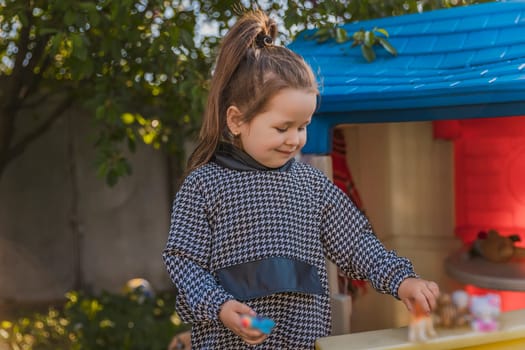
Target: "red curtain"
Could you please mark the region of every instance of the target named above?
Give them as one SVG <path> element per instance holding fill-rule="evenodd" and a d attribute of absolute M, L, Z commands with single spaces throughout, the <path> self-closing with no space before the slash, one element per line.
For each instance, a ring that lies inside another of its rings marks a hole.
<path fill-rule="evenodd" d="M 363 205 L 360 197 L 351 175 L 351 173 L 347 163 L 346 146 L 344 135 L 341 129 L 335 129 L 333 134 L 331 160 L 332 158 L 333 181 L 342 191 L 346 193 L 358 208 L 363 211 Z M 348 294 L 352 295 L 354 298 L 360 293 L 364 293 L 366 290 L 366 282 L 362 281 L 352 280 L 339 271 L 338 278 L 338 283 L 339 293 Z"/>

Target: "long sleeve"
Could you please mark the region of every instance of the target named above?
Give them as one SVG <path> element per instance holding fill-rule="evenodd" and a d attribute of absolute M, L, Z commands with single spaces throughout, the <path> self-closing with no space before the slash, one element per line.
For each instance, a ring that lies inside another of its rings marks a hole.
<path fill-rule="evenodd" d="M 374 234 L 367 218 L 340 189 L 331 183 L 327 183 L 323 192 L 323 198 L 324 207 L 321 228 L 321 237 L 327 258 L 332 261 L 349 276 L 354 279 L 367 279 L 378 292 L 390 294 L 399 299 L 397 291 L 400 284 L 406 277 L 417 277 L 409 260 L 399 256 L 393 251 L 387 250 Z"/>
<path fill-rule="evenodd" d="M 167 245 L 163 253 L 163 258 L 171 278 L 178 290 L 177 299 L 177 311 L 184 322 L 192 323 L 206 321 L 217 321 L 220 307 L 225 301 L 233 298 L 219 285 L 208 269 L 210 252 L 211 237 L 210 228 L 206 213 L 206 203 L 198 184 L 190 179 L 183 184 L 175 199 L 172 212 L 170 230 Z"/>

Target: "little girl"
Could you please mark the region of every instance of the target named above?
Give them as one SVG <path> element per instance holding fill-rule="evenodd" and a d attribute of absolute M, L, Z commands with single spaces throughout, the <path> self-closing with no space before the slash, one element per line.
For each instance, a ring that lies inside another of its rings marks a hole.
<path fill-rule="evenodd" d="M 417 302 L 427 313 L 433 308 L 439 291 L 436 284 L 417 277 L 410 262 L 385 249 L 373 233 L 366 217 L 353 205 L 352 201 L 320 171 L 294 159 L 306 142 L 306 129 L 316 108 L 318 90 L 313 72 L 301 57 L 287 49 L 273 44 L 277 31 L 276 24 L 260 11 L 246 13 L 231 29 L 222 42 L 212 80 L 198 145 L 189 160 L 187 175 L 174 200 L 169 238 L 163 257 L 171 278 L 177 289 L 177 311 L 184 322 L 192 323 L 192 349 L 313 349 L 316 338 L 329 336 L 331 328 L 330 299 L 325 257 L 332 261 L 352 279 L 367 279 L 378 292 L 390 294 L 404 302 L 410 311 Z M 243 325 L 242 320 L 246 315 L 270 317 L 276 324 L 269 335 Z"/>

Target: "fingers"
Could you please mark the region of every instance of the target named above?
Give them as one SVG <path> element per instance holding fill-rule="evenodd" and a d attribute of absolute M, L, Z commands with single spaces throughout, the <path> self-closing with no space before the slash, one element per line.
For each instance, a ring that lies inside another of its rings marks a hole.
<path fill-rule="evenodd" d="M 434 282 L 430 281 L 423 281 L 422 280 L 423 284 L 414 297 L 416 302 L 420 305 L 423 311 L 428 314 L 436 307 L 437 299 L 439 295 L 439 289 L 438 285 Z"/>
<path fill-rule="evenodd" d="M 411 303 L 410 299 L 402 299 L 402 301 L 405 305 L 407 309 L 410 313 L 414 313 L 415 312 L 412 302 Z"/>
<path fill-rule="evenodd" d="M 268 336 L 260 331 L 261 330 L 254 329 L 248 326 L 241 324 L 237 334 L 247 343 L 252 345 L 262 343 L 267 337 Z"/>
<path fill-rule="evenodd" d="M 219 316 L 223 324 L 247 343 L 251 345 L 255 345 L 263 342 L 267 337 L 267 335 L 256 329 L 244 326 L 242 320 L 242 315 L 256 316 L 256 312 L 246 304 L 231 299 L 222 305 Z"/>
<path fill-rule="evenodd" d="M 248 340 L 243 338 L 243 339 L 247 344 L 252 345 L 256 345 L 261 343 L 268 337 L 265 335 L 262 336 L 256 339 L 252 339 Z"/>
<path fill-rule="evenodd" d="M 436 307 L 437 297 L 438 299 L 439 293 L 439 288 L 435 282 L 427 281 L 426 280 L 424 287 L 421 291 L 425 299 L 427 306 L 426 310 L 429 314 L 431 312 L 430 311 Z"/>
<path fill-rule="evenodd" d="M 246 315 L 255 316 L 256 314 L 256 312 L 251 308 L 247 305 L 243 303 L 238 303 L 236 306 L 235 311 L 237 314 L 242 315 Z"/>
<path fill-rule="evenodd" d="M 251 345 L 262 343 L 267 337 L 268 336 L 264 334 L 259 331 L 248 329 L 245 328 L 239 335 L 245 342 Z"/>
<path fill-rule="evenodd" d="M 239 322 L 234 326 L 230 328 L 233 332 L 247 343 L 252 345 L 262 343 L 268 336 L 256 329 L 244 326 L 239 317 Z"/>
<path fill-rule="evenodd" d="M 428 314 L 436 307 L 437 299 L 439 295 L 439 286 L 434 282 L 421 279 L 412 278 L 408 278 L 403 281 L 399 288 L 399 295 L 410 313 L 415 314 L 421 314 L 423 313 Z"/>
<path fill-rule="evenodd" d="M 436 299 L 438 298 L 440 293 L 439 287 L 436 282 L 430 281 L 428 283 L 428 288 L 429 288 Z"/>

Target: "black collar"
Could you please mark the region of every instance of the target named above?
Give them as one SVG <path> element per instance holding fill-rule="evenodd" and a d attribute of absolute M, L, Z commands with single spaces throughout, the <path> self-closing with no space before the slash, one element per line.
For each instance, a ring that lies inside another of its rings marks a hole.
<path fill-rule="evenodd" d="M 289 170 L 294 162 L 293 158 L 291 159 L 282 166 L 278 168 L 270 168 L 263 165 L 258 162 L 245 152 L 242 150 L 229 143 L 224 142 L 220 142 L 213 156 L 212 160 L 219 165 L 227 168 L 242 171 L 277 171 L 281 172 Z"/>

